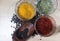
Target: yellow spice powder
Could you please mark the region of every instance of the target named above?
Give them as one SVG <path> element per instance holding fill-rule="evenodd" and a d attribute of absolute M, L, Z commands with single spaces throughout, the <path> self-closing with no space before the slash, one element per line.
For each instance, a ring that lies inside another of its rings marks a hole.
<path fill-rule="evenodd" d="M 25 20 L 29 20 L 33 18 L 35 14 L 35 10 L 33 6 L 30 4 L 26 2 L 27 3 L 21 3 L 18 7 L 18 12 L 17 10 L 18 15 L 20 18 Z"/>

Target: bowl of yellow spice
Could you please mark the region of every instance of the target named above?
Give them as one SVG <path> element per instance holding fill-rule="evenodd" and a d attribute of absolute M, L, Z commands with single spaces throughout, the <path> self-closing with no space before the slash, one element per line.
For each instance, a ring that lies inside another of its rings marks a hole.
<path fill-rule="evenodd" d="M 26 21 L 32 19 L 35 15 L 36 10 L 34 9 L 36 8 L 33 2 L 28 0 L 22 0 L 18 2 L 16 6 L 16 13 L 19 19 L 20 17 L 21 20 L 25 20 Z"/>

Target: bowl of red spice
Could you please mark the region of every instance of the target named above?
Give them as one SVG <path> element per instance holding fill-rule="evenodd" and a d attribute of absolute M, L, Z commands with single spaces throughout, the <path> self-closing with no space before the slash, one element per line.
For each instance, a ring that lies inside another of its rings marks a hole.
<path fill-rule="evenodd" d="M 35 29 L 38 34 L 45 37 L 51 36 L 54 32 L 55 34 L 56 28 L 56 24 L 54 19 L 50 16 L 40 16 L 35 22 Z"/>

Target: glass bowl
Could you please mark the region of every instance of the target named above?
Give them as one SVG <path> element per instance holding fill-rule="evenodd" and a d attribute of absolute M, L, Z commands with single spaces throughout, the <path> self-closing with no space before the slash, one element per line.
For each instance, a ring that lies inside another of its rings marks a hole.
<path fill-rule="evenodd" d="M 37 10 L 41 15 L 48 15 L 53 13 L 57 8 L 58 4 L 57 0 L 48 0 L 48 2 L 45 1 L 47 0 L 44 1 L 44 0 L 40 0 L 37 2 Z M 43 1 L 45 2 L 43 4 Z M 39 6 L 40 4 L 40 7 L 38 7 Z M 50 3 L 50 7 L 49 5 Z M 46 6 L 46 4 L 47 4 L 47 5 Z M 43 6 L 43 7 L 42 8 L 42 6 Z M 45 7 L 44 8 L 44 6 L 45 6 Z M 48 6 L 48 7 L 47 8 L 47 6 Z"/>
<path fill-rule="evenodd" d="M 19 4 L 20 5 L 23 3 L 27 3 L 31 5 L 34 9 L 34 15 L 29 19 L 28 20 L 30 20 L 35 16 L 36 12 L 36 7 L 34 3 L 34 2 L 27 0 L 22 0 L 18 2 L 17 3 L 15 7 L 17 8 L 15 8 L 15 12 L 19 19 L 24 20 L 22 21 L 27 21 L 26 19 L 22 18 L 20 17 L 22 16 L 19 16 L 17 11 L 18 11 Z M 23 10 L 23 12 L 24 12 L 24 11 Z"/>
<path fill-rule="evenodd" d="M 50 16 L 40 16 L 40 17 L 36 19 L 34 26 L 37 33 L 38 34 L 42 36 L 46 37 L 50 36 L 55 33 L 56 29 L 56 24 L 54 19 Z"/>

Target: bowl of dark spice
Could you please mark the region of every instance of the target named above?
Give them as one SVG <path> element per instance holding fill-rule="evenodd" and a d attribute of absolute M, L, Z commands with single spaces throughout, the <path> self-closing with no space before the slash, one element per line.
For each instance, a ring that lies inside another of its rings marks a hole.
<path fill-rule="evenodd" d="M 39 14 L 47 15 L 52 13 L 56 10 L 57 6 L 57 0 L 41 0 L 37 2 L 37 11 L 41 13 Z"/>
<path fill-rule="evenodd" d="M 55 34 L 56 28 L 56 24 L 54 20 L 51 16 L 42 16 L 38 18 L 35 23 L 35 29 L 38 34 L 45 37 L 51 36 L 54 32 Z"/>

